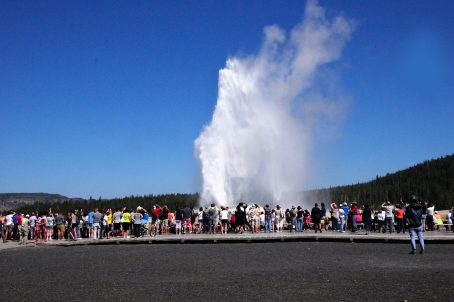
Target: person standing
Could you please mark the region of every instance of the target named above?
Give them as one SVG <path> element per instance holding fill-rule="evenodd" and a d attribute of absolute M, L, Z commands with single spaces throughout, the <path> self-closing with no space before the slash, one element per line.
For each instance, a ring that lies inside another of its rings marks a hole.
<path fill-rule="evenodd" d="M 362 214 L 362 221 L 364 224 L 366 235 L 368 235 L 371 230 L 372 216 L 372 212 L 368 204 L 366 204 Z"/>
<path fill-rule="evenodd" d="M 267 232 L 271 233 L 271 232 L 272 226 L 271 228 L 272 222 L 272 216 L 271 218 L 272 210 L 271 208 L 267 203 L 264 208 L 265 222 L 265 233 Z"/>
<path fill-rule="evenodd" d="M 385 220 L 384 233 L 386 233 L 386 230 L 389 230 L 389 234 L 393 232 L 393 226 L 394 210 L 394 206 L 388 201 L 384 203 L 383 202 L 382 207 L 385 212 Z"/>
<path fill-rule="evenodd" d="M 304 215 L 304 210 L 300 207 L 302 206 L 298 206 L 296 216 L 297 214 L 296 221 L 296 232 L 301 232 L 303 231 Z"/>
<path fill-rule="evenodd" d="M 315 204 L 311 211 L 311 217 L 313 225 L 314 225 L 315 232 L 316 234 L 317 230 L 321 232 L 319 233 L 322 233 L 321 226 L 321 211 L 319 207 L 318 208 L 318 203 L 315 203 Z"/>
<path fill-rule="evenodd" d="M 350 209 L 349 214 L 349 215 L 351 219 L 351 232 L 357 232 L 358 229 L 357 224 L 358 207 L 356 203 L 357 202 L 353 202 Z"/>
<path fill-rule="evenodd" d="M 429 202 L 428 205 L 426 212 L 426 230 L 430 231 L 434 231 L 434 223 L 435 225 L 434 219 L 435 205 L 431 202 Z"/>
<path fill-rule="evenodd" d="M 420 254 L 423 254 L 425 249 L 423 235 L 422 215 L 425 213 L 425 209 L 419 201 L 418 201 L 416 196 L 412 195 L 410 198 L 410 204 L 407 208 L 405 214 L 405 218 L 408 222 L 411 244 L 412 249 L 409 254 L 415 254 L 416 246 L 415 239 L 415 235 L 419 236 L 418 237 L 420 249 Z"/>
<path fill-rule="evenodd" d="M 30 227 L 29 222 L 29 215 L 27 214 L 26 216 L 21 219 L 20 234 L 20 243 L 18 244 L 23 244 L 24 246 L 27 242 L 29 233 L 29 228 Z"/>
<path fill-rule="evenodd" d="M 92 224 L 93 232 L 93 238 L 96 239 L 100 239 L 101 233 L 101 229 L 102 217 L 103 215 L 99 212 L 98 208 L 96 208 L 94 209 L 93 220 L 93 226 Z M 76 234 L 77 236 L 77 233 Z"/>
<path fill-rule="evenodd" d="M 122 219 L 123 219 L 122 225 L 123 231 L 123 238 L 130 238 L 129 233 L 131 218 L 131 212 L 128 211 L 127 208 L 124 208 L 123 211 Z M 167 220 L 167 215 L 166 217 L 166 222 Z M 167 211 L 166 216 L 168 213 Z"/>
<path fill-rule="evenodd" d="M 89 234 L 89 238 L 93 238 L 93 221 L 94 211 L 90 211 L 88 214 L 88 224 Z M 76 235 L 77 237 L 77 234 Z"/>
<path fill-rule="evenodd" d="M 396 206 L 395 215 L 397 227 L 397 233 L 399 233 L 402 231 L 404 235 L 406 231 L 405 229 L 404 216 L 404 212 L 401 205 L 398 205 Z"/>
<path fill-rule="evenodd" d="M 143 217 L 144 216 L 140 213 L 139 209 L 135 209 L 137 210 L 133 213 L 133 219 L 134 235 L 135 239 L 139 238 L 140 236 L 141 221 Z"/>
<path fill-rule="evenodd" d="M 339 210 L 337 204 L 333 202 L 330 206 L 331 208 L 331 215 L 332 229 L 333 231 L 337 231 L 339 228 Z"/>
<path fill-rule="evenodd" d="M 59 212 L 56 217 L 55 220 L 57 227 L 57 238 L 58 240 L 62 240 L 64 238 L 65 228 L 65 217 L 64 217 L 62 212 Z"/>

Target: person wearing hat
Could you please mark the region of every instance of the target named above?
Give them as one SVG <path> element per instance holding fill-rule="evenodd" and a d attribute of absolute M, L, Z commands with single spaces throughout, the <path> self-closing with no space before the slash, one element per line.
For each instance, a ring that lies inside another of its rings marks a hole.
<path fill-rule="evenodd" d="M 409 205 L 406 210 L 405 217 L 408 221 L 410 237 L 411 241 L 411 247 L 412 249 L 409 254 L 415 254 L 416 246 L 415 239 L 415 235 L 419 236 L 418 237 L 420 249 L 420 254 L 423 254 L 425 249 L 423 235 L 422 215 L 425 213 L 425 209 L 422 205 L 418 200 L 416 196 L 412 195 L 409 199 Z"/>

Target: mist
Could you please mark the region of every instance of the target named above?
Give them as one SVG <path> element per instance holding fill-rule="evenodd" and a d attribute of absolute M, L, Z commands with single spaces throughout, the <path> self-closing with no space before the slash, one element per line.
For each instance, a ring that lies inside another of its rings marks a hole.
<path fill-rule="evenodd" d="M 311 173 L 309 166 L 311 146 L 318 127 L 323 127 L 321 116 L 329 115 L 333 112 L 339 113 L 338 108 L 342 108 L 342 101 L 331 94 L 327 88 L 331 82 L 325 75 L 330 64 L 338 60 L 346 43 L 349 39 L 354 27 L 353 21 L 341 16 L 327 17 L 324 9 L 315 1 L 308 1 L 301 22 L 297 24 L 288 32 L 277 25 L 266 26 L 263 30 L 264 37 L 259 53 L 243 56 L 228 57 L 225 67 L 219 71 L 218 93 L 217 102 L 211 122 L 203 128 L 200 135 L 195 142 L 195 151 L 200 164 L 202 179 L 201 203 L 233 204 L 239 201 L 278 203 L 285 205 L 302 202 L 306 182 Z"/>

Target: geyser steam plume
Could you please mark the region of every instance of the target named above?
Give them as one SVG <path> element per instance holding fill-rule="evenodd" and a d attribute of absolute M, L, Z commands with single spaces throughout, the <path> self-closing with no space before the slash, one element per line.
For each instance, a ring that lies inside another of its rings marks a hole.
<path fill-rule="evenodd" d="M 315 84 L 315 79 L 321 66 L 337 60 L 353 29 L 352 22 L 340 16 L 329 19 L 325 16 L 325 11 L 314 1 L 307 1 L 302 22 L 296 25 L 288 35 L 279 27 L 275 25 L 265 27 L 263 44 L 258 54 L 245 57 L 234 57 L 227 59 L 226 67 L 219 71 L 218 98 L 212 121 L 204 129 L 195 142 L 196 153 L 200 161 L 203 183 L 201 203 L 216 202 L 227 205 L 241 200 L 261 202 L 282 202 L 287 192 L 301 192 L 304 187 L 305 164 L 311 139 L 311 129 L 304 117 L 311 108 L 308 96 Z"/>

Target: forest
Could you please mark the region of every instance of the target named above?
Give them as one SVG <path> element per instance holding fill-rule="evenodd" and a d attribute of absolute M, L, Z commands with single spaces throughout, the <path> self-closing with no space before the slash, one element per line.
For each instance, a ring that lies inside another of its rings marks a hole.
<path fill-rule="evenodd" d="M 410 195 L 416 195 L 422 202 L 434 202 L 438 209 L 450 209 L 454 201 L 454 154 L 430 160 L 400 171 L 380 177 L 378 176 L 373 180 L 363 183 L 312 190 L 304 192 L 304 198 L 306 203 L 322 202 L 329 203 L 333 201 L 338 202 L 356 202 L 362 205 L 367 203 L 372 206 L 381 205 L 385 200 L 394 203 L 405 202 Z M 31 204 L 19 205 L 15 210 L 26 213 L 34 211 L 47 211 L 51 207 L 53 212 L 60 211 L 64 212 L 75 209 L 92 209 L 96 207 L 102 209 L 112 209 L 126 207 L 132 209 L 141 206 L 147 209 L 151 209 L 153 205 L 158 204 L 162 206 L 167 205 L 171 210 L 188 205 L 195 208 L 198 204 L 199 193 L 186 194 L 174 193 L 157 195 L 130 196 L 121 198 L 105 199 L 100 198 L 96 199 L 69 199 L 62 201 L 41 201 Z"/>
<path fill-rule="evenodd" d="M 380 177 L 378 176 L 373 180 L 363 183 L 313 190 L 305 192 L 305 199 L 311 202 L 329 202 L 333 201 L 350 203 L 354 201 L 360 204 L 379 205 L 385 201 L 390 201 L 393 203 L 405 202 L 410 195 L 416 195 L 422 202 L 431 202 L 435 203 L 438 209 L 446 209 L 450 208 L 454 202 L 454 154 L 435 159 L 429 160 L 406 169 Z"/>

